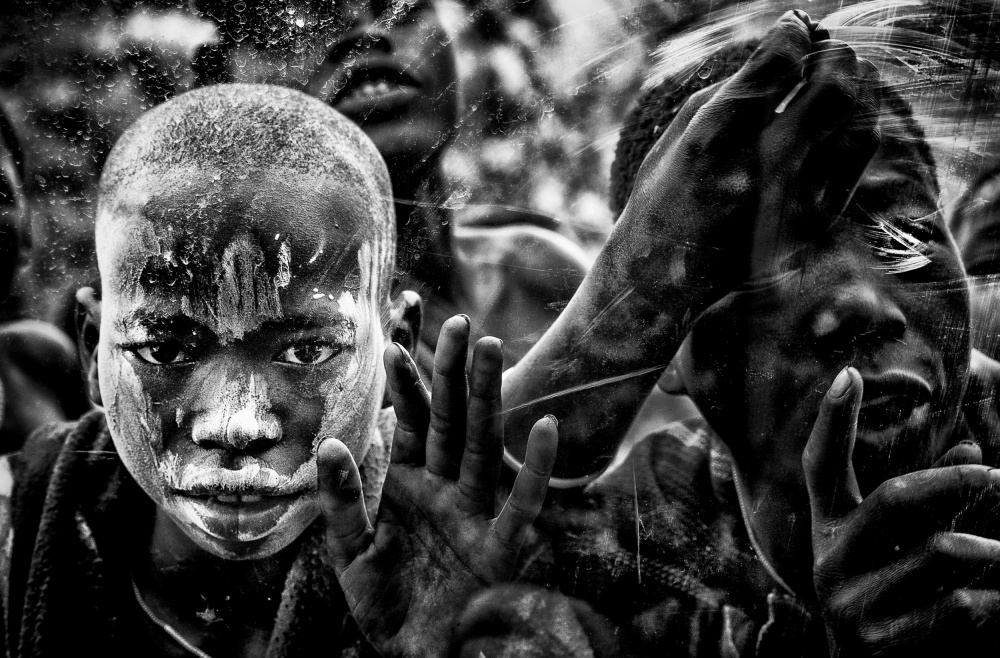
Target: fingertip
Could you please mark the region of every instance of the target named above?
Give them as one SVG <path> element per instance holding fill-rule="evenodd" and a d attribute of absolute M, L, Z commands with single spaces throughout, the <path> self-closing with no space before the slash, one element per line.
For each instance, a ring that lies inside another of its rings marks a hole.
<path fill-rule="evenodd" d="M 862 380 L 858 371 L 851 366 L 845 366 L 838 374 L 829 388 L 827 395 L 828 400 L 832 402 L 840 403 L 849 398 L 855 391 L 863 386 Z"/>
<path fill-rule="evenodd" d="M 401 344 L 394 342 L 384 351 L 384 363 L 391 382 L 396 385 L 401 385 L 415 381 L 418 377 L 415 364 L 409 352 Z"/>
<path fill-rule="evenodd" d="M 466 314 L 458 314 L 446 320 L 442 327 L 442 331 L 468 333 L 471 327 L 471 320 Z"/>
<path fill-rule="evenodd" d="M 501 339 L 491 336 L 485 336 L 477 341 L 475 345 L 473 354 L 475 359 L 488 358 L 493 361 L 499 360 L 502 364 L 503 354 L 503 343 Z"/>
<path fill-rule="evenodd" d="M 556 458 L 558 449 L 558 420 L 550 414 L 536 421 L 530 432 L 525 461 L 538 471 L 550 474 Z"/>

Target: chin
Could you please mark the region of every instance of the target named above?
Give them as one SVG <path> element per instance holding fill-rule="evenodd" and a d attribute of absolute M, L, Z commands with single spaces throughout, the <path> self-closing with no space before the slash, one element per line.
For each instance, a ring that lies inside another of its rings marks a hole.
<path fill-rule="evenodd" d="M 178 526 L 198 547 L 219 558 L 230 560 L 256 560 L 272 556 L 294 543 L 318 517 L 320 512 L 314 495 L 304 496 L 293 504 L 273 524 L 247 531 L 229 523 L 221 523 L 202 505 L 193 505 L 184 500 L 174 501 L 168 512 Z"/>

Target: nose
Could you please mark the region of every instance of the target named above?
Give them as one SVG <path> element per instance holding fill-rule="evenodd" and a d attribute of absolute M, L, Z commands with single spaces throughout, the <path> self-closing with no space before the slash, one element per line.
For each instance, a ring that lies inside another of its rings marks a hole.
<path fill-rule="evenodd" d="M 380 14 L 369 7 L 360 11 L 350 31 L 328 55 L 328 61 L 339 61 L 353 52 L 355 53 L 367 50 L 378 50 L 388 54 L 392 52 L 393 48 L 389 33 L 384 24 L 378 18 Z"/>
<path fill-rule="evenodd" d="M 221 449 L 229 452 L 256 453 L 264 452 L 279 442 L 282 436 L 281 423 L 272 410 L 266 384 L 251 374 L 247 380 L 226 382 L 219 392 L 217 399 L 213 395 L 208 401 L 213 407 L 206 413 L 198 415 L 192 429 L 192 440 L 201 447 Z"/>
<path fill-rule="evenodd" d="M 814 337 L 833 350 L 842 351 L 866 347 L 876 347 L 890 340 L 902 340 L 907 330 L 907 319 L 903 310 L 893 298 L 869 282 L 856 282 L 850 285 L 839 288 L 823 310 L 815 316 L 811 329 Z"/>

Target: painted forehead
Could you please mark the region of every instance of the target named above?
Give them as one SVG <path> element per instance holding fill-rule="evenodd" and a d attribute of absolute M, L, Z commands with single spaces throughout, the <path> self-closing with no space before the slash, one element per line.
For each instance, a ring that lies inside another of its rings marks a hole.
<path fill-rule="evenodd" d="M 143 180 L 118 191 L 112 212 L 104 213 L 98 225 L 98 252 L 114 251 L 116 257 L 112 263 L 105 252 L 103 260 L 114 270 L 102 274 L 114 276 L 121 268 L 134 268 L 153 255 L 168 254 L 168 259 L 191 266 L 214 262 L 238 235 L 247 235 L 260 247 L 267 263 L 275 264 L 284 249 L 295 269 L 333 268 L 345 252 L 354 252 L 364 243 L 391 242 L 391 219 L 377 209 L 382 205 L 376 197 L 384 193 L 358 178 L 313 176 L 277 168 L 237 177 L 222 171 L 193 167 L 162 174 L 151 173 Z M 134 272 L 122 272 L 123 276 L 134 276 Z"/>
<path fill-rule="evenodd" d="M 320 179 L 272 170 L 266 177 L 230 181 L 202 170 L 161 177 L 148 189 L 133 188 L 131 203 L 118 203 L 118 214 L 101 222 L 99 255 L 106 295 L 125 295 L 133 304 L 178 301 L 171 312 L 184 314 L 215 331 L 221 337 L 237 338 L 261 322 L 279 319 L 291 303 L 300 303 L 314 288 L 332 301 L 342 301 L 345 294 L 376 307 L 392 251 L 391 234 L 384 229 L 385 218 L 371 216 L 368 197 L 373 191 L 354 182 Z"/>

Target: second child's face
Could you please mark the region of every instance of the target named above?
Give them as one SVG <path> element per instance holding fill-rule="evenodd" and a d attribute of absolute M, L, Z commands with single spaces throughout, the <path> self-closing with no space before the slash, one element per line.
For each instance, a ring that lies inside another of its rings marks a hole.
<path fill-rule="evenodd" d="M 801 456 L 824 393 L 842 368 L 851 364 L 860 371 L 865 385 L 853 462 L 864 494 L 892 476 L 929 467 L 947 446 L 968 375 L 970 344 L 968 291 L 958 253 L 937 209 L 936 194 L 919 167 L 907 163 L 920 161 L 916 152 L 890 152 L 884 139 L 883 149 L 869 165 L 845 217 L 834 224 L 823 239 L 804 251 L 797 268 L 760 289 L 740 293 L 702 318 L 692 336 L 695 396 L 712 425 L 732 446 L 748 482 L 760 477 L 775 480 L 797 502 L 806 501 Z"/>
<path fill-rule="evenodd" d="M 323 67 L 310 84 L 311 92 L 327 102 L 361 126 L 388 160 L 401 158 L 408 162 L 428 157 L 442 146 L 454 128 L 457 120 L 457 77 L 454 45 L 443 20 L 446 14 L 460 16 L 462 10 L 450 1 L 417 0 L 388 2 L 377 0 L 369 2 L 357 0 L 353 5 L 357 13 L 354 30 L 332 49 Z M 358 41 L 362 34 L 367 34 L 369 39 Z"/>
<path fill-rule="evenodd" d="M 328 436 L 342 440 L 360 461 L 373 433 L 384 387 L 383 344 L 377 278 L 386 245 L 371 236 L 366 191 L 351 181 L 306 178 L 283 170 L 241 180 L 215 171 L 189 170 L 152 180 L 120 207 L 114 235 L 104 237 L 99 254 L 104 286 L 99 362 L 100 384 L 114 442 L 127 468 L 154 502 L 200 547 L 228 560 L 266 557 L 289 545 L 319 515 L 316 499 L 316 447 Z"/>

